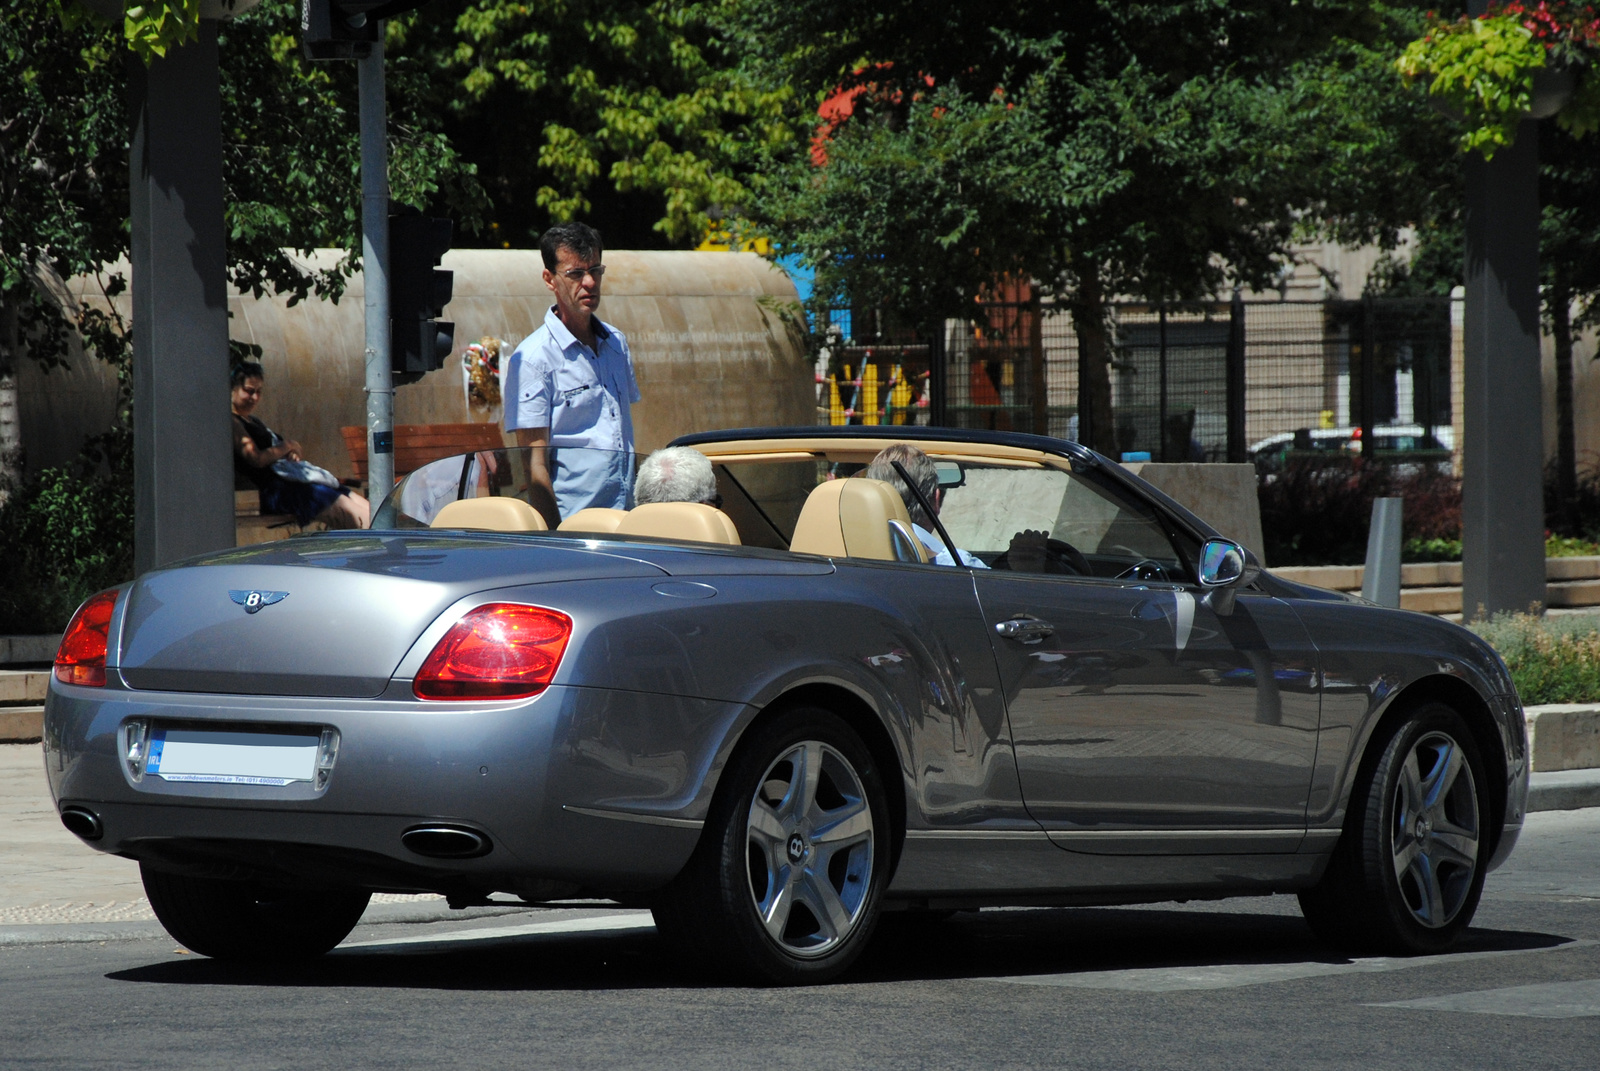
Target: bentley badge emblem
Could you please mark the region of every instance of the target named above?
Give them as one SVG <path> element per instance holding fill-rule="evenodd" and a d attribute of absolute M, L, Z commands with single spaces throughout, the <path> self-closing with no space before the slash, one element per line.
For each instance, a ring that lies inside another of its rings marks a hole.
<path fill-rule="evenodd" d="M 277 603 L 288 597 L 289 593 L 281 591 L 245 590 L 230 590 L 229 595 L 233 602 L 244 607 L 247 613 L 254 614 L 264 607 Z"/>

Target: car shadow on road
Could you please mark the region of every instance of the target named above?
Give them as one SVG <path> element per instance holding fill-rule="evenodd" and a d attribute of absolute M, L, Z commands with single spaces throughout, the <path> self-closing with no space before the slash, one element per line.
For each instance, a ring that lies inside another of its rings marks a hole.
<path fill-rule="evenodd" d="M 1300 917 L 1245 912 L 1096 908 L 961 912 L 950 917 L 886 914 L 870 947 L 843 981 L 858 984 L 1072 975 L 1077 973 L 1281 964 L 1349 964 L 1351 959 L 1319 943 Z M 537 991 L 722 987 L 727 983 L 647 929 L 605 933 L 568 933 L 451 941 L 462 934 L 441 934 L 436 943 L 351 946 L 309 963 L 287 966 L 240 965 L 189 955 L 107 974 L 109 980 L 152 984 L 338 988 L 349 987 L 497 991 Z M 1536 932 L 1470 929 L 1451 951 L 1455 953 L 1530 951 L 1568 944 L 1571 938 Z"/>

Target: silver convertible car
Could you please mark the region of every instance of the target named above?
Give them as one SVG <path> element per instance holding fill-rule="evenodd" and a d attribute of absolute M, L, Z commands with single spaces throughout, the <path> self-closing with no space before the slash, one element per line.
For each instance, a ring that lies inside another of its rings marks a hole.
<path fill-rule="evenodd" d="M 1486 874 L 1509 856 L 1523 821 L 1528 778 L 1522 709 L 1501 659 L 1462 627 L 1275 578 L 1242 547 L 1118 465 L 1074 443 L 1019 434 L 885 426 L 728 431 L 680 438 L 714 462 L 721 501 L 562 512 L 535 492 L 618 460 L 570 450 L 488 452 L 434 463 L 402 482 L 367 531 L 310 535 L 176 562 L 88 600 L 62 640 L 47 705 L 43 754 L 63 823 L 91 846 L 139 861 L 152 907 L 175 938 L 206 955 L 255 961 L 321 955 L 351 932 L 373 892 L 436 892 L 465 907 L 500 892 L 534 903 L 597 897 L 651 908 L 665 937 L 745 978 L 795 984 L 834 978 L 859 955 L 883 913 L 1016 905 L 1113 904 L 1295 892 L 1315 933 L 1344 948 L 1420 953 L 1445 949 L 1473 918 Z M 914 491 L 923 533 L 894 485 L 860 473 L 893 442 L 914 443 L 935 465 L 938 486 Z"/>

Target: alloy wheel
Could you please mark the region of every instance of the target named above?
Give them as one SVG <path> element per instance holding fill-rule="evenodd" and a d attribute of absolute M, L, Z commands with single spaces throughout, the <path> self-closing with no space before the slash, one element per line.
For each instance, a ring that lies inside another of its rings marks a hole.
<path fill-rule="evenodd" d="M 877 840 L 872 810 L 859 773 L 842 753 L 821 741 L 806 740 L 789 747 L 767 767 L 752 798 L 747 819 L 747 850 L 750 896 L 767 936 L 789 954 L 804 958 L 824 956 L 848 937 L 862 917 L 872 883 Z"/>
<path fill-rule="evenodd" d="M 1418 924 L 1434 930 L 1445 926 L 1455 919 L 1471 893 L 1479 859 L 1480 822 L 1478 795 L 1471 766 L 1458 742 L 1445 732 L 1433 731 L 1420 737 L 1407 755 L 1396 780 L 1390 829 L 1393 872 L 1404 904 Z"/>

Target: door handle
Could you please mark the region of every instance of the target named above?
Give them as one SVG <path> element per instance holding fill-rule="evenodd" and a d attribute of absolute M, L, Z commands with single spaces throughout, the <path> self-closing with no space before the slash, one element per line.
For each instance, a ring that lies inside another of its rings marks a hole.
<path fill-rule="evenodd" d="M 1035 644 L 1054 634 L 1055 628 L 1053 624 L 1029 615 L 1019 615 L 1013 618 L 999 622 L 995 626 L 995 630 L 1000 636 L 1017 640 L 1026 644 Z"/>

